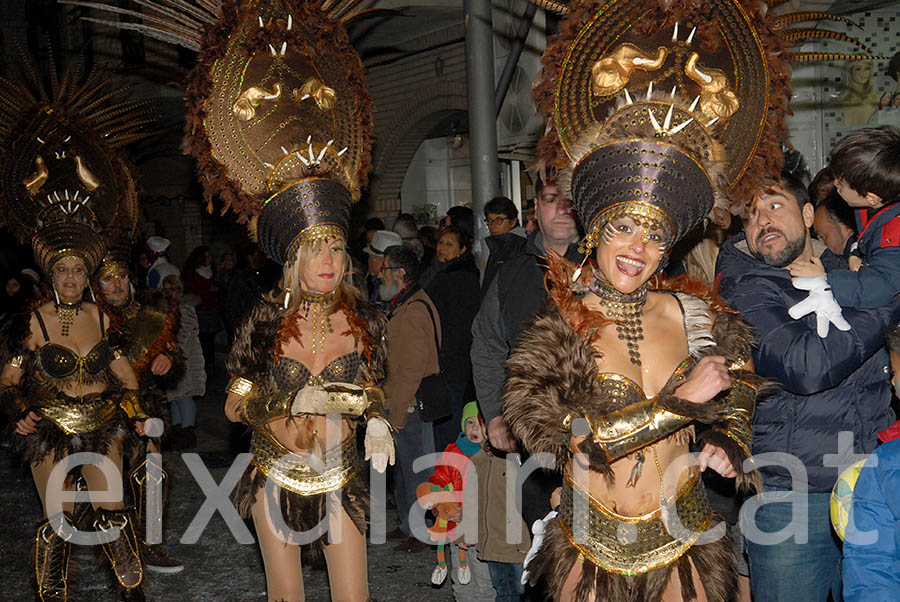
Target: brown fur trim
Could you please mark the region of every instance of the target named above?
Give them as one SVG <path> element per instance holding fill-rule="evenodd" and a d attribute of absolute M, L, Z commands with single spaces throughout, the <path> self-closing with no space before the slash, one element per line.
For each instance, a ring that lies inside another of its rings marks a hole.
<path fill-rule="evenodd" d="M 743 467 L 743 462 L 749 457 L 743 449 L 732 439 L 719 430 L 710 429 L 702 432 L 698 435 L 697 442 L 701 448 L 707 444 L 721 448 L 724 452 L 737 473 L 735 480 L 735 487 L 740 491 L 748 492 L 752 489 L 758 492 L 762 492 L 763 488 L 762 476 L 757 469 L 746 472 Z"/>
<path fill-rule="evenodd" d="M 283 519 L 287 527 L 295 531 L 306 532 L 315 528 L 326 515 L 326 497 L 329 493 L 307 496 L 302 496 L 281 487 L 279 494 L 279 502 Z M 356 476 L 346 483 L 340 490 L 342 506 L 361 534 L 366 534 L 369 492 L 361 476 L 365 471 L 359 469 Z M 252 507 L 260 490 L 265 487 L 267 477 L 251 463 L 245 471 L 235 489 L 232 499 L 241 517 L 245 519 L 251 518 Z M 327 531 L 309 545 L 312 552 L 319 553 L 327 543 Z"/>
<path fill-rule="evenodd" d="M 231 376 L 237 376 L 249 379 L 261 388 L 261 394 L 268 394 L 276 389 L 271 374 L 272 357 L 270 352 L 278 335 L 285 312 L 275 304 L 264 301 L 255 306 L 238 329 L 225 367 Z"/>
<path fill-rule="evenodd" d="M 672 393 L 667 393 L 661 392 L 657 398 L 658 405 L 662 408 L 672 413 L 692 419 L 705 424 L 715 423 L 719 419 L 723 406 L 721 402 L 719 403 L 721 395 L 715 399 L 705 403 L 697 403 L 682 399 L 674 395 L 674 384 L 680 384 L 680 380 L 679 383 L 669 383 L 666 388 L 672 390 Z"/>
<path fill-rule="evenodd" d="M 716 354 L 726 357 L 726 364 L 731 365 L 736 362 L 741 361 L 745 362 L 751 358 L 751 349 L 756 341 L 755 332 L 751 324 L 739 315 L 730 313 L 722 313 L 717 316 L 712 328 L 712 334 L 716 344 Z"/>
<path fill-rule="evenodd" d="M 583 337 L 574 331 L 558 309 L 550 307 L 538 315 L 529 328 L 525 330 L 506 363 L 505 407 L 504 416 L 517 438 L 522 441 L 530 453 L 547 452 L 554 454 L 560 467 L 568 461 L 568 429 L 563 426 L 563 421 L 569 413 L 583 414 L 589 406 L 592 413 L 603 413 L 606 402 L 600 395 L 598 388 L 599 376 L 596 364 L 597 353 Z"/>
<path fill-rule="evenodd" d="M 685 577 L 691 575 L 691 562 L 696 568 L 701 584 L 709 602 L 726 602 L 733 599 L 737 591 L 737 572 L 729 535 L 715 542 L 691 547 L 686 554 L 668 566 L 634 576 L 628 576 L 608 572 L 581 558 L 579 550 L 572 545 L 556 520 L 548 525 L 544 541 L 536 557 L 528 567 L 534 574 L 547 580 L 548 589 L 554 601 L 561 600 L 563 587 L 571 571 L 580 564 L 581 576 L 577 583 L 575 600 L 630 602 L 659 602 L 671 578 L 677 573 L 682 583 L 682 595 L 685 602 L 694 601 L 696 592 L 691 578 L 685 584 Z M 722 518 L 714 515 L 711 525 L 715 526 Z"/>
<path fill-rule="evenodd" d="M 266 394 L 273 391 L 275 386 L 270 374 L 274 355 L 272 350 L 277 349 L 280 358 L 281 345 L 288 333 L 284 325 L 290 318 L 285 319 L 286 312 L 277 304 L 264 301 L 255 306 L 238 330 L 226 365 L 229 374 L 249 379 L 262 388 L 261 393 Z M 361 342 L 360 352 L 363 357 L 363 382 L 374 384 L 383 379 L 387 354 L 385 337 L 386 321 L 382 312 L 373 304 L 364 300 L 357 300 L 355 310 L 343 307 L 350 326 L 349 333 Z"/>

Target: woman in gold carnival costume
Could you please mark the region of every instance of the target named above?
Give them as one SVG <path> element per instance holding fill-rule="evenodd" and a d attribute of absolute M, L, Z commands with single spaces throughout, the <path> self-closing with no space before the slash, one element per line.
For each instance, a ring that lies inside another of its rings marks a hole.
<path fill-rule="evenodd" d="M 104 560 L 110 565 L 122 600 L 144 600 L 141 586 L 143 575 L 132 514 L 124 509 L 122 501 L 94 501 L 92 517 L 72 517 L 72 503 L 61 503 L 61 481 L 55 486 L 50 473 L 73 452 L 94 452 L 104 456 L 106 465 L 84 464 L 79 470 L 90 491 L 100 492 L 119 488 L 107 479 L 121 480 L 122 459 L 144 433 L 146 415 L 139 401 L 137 380 L 127 360 L 107 340 L 109 318 L 93 303 L 82 300 L 90 278 L 105 253 L 104 234 L 132 228 L 137 216 L 135 187 L 129 166 L 117 148 L 144 135 L 140 128 L 147 122 L 141 103 L 113 103 L 109 85 L 96 72 L 84 77 L 76 66 L 58 76 L 52 63 L 49 86 L 45 86 L 29 58 L 24 59 L 30 80 L 19 83 L 4 81 L 0 99 L 0 132 L 2 136 L 0 213 L 11 230 L 32 244 L 35 259 L 52 287 L 52 298 L 8 325 L 2 339 L 2 398 L 14 424 L 13 448 L 30 467 L 47 520 L 36 530 L 34 560 L 39 599 L 45 602 L 68 600 L 68 566 L 73 523 L 101 534 L 118 531 L 116 538 L 102 545 Z"/>
<path fill-rule="evenodd" d="M 186 148 L 197 158 L 207 199 L 217 196 L 249 223 L 266 255 L 285 266 L 279 287 L 257 306 L 238 331 L 227 365 L 232 376 L 225 408 L 229 419 L 245 421 L 252 429 L 252 461 L 234 493 L 241 514 L 254 520 L 265 566 L 269 600 L 304 600 L 298 532 L 305 532 L 314 550 L 325 549 L 332 599 L 358 601 L 368 599 L 365 541 L 367 495 L 356 454 L 355 425 L 366 416 L 365 455 L 380 472 L 393 460 L 393 443 L 387 423 L 381 416 L 385 318 L 352 287 L 346 248 L 351 201 L 358 199 L 370 163 L 371 100 L 365 89 L 362 65 L 343 28 L 357 3 L 276 1 L 241 1 L 147 4 L 147 13 L 123 11 L 134 19 L 116 24 L 199 51 L 198 64 L 189 78 Z M 171 4 L 156 19 L 153 10 Z"/>
<path fill-rule="evenodd" d="M 585 251 L 595 249 L 590 265 L 574 266 L 557 257 L 548 258 L 550 303 L 521 338 L 508 363 L 505 418 L 530 453 L 551 453 L 564 477 L 559 514 L 547 522 L 545 537 L 527 571 L 547 579 L 554 600 L 680 601 L 733 599 L 737 591 L 735 560 L 720 520 L 711 512 L 699 472 L 707 467 L 736 478 L 741 487 L 760 483 L 756 472 L 744 473 L 752 436 L 750 424 L 756 398 L 770 386 L 754 375 L 748 363 L 752 334 L 748 325 L 725 307 L 705 284 L 689 280 L 662 281 L 654 275 L 664 267 L 671 247 L 710 213 L 726 225 L 763 186 L 776 180 L 783 162 L 781 144 L 787 141 L 784 117 L 790 93 L 788 59 L 813 60 L 823 55 L 787 52 L 786 41 L 817 36 L 783 27 L 817 15 L 771 16 L 765 3 L 750 0 L 672 1 L 593 1 L 570 4 L 540 3 L 567 16 L 545 53 L 543 74 L 535 89 L 537 104 L 548 120 L 548 134 L 540 143 L 541 169 L 559 173 L 586 230 Z M 699 467 L 686 462 L 692 440 L 700 447 Z"/>

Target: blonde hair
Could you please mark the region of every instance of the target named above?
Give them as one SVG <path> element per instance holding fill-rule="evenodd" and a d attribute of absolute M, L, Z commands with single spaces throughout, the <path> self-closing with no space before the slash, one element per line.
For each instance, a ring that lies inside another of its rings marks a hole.
<path fill-rule="evenodd" d="M 302 302 L 301 272 L 306 270 L 318 245 L 333 239 L 312 238 L 308 241 L 301 243 L 291 258 L 284 264 L 282 274 L 277 287 L 268 293 L 265 300 L 285 308 L 285 296 L 290 293 L 286 309 L 289 314 L 295 313 L 299 308 Z M 343 254 L 344 264 L 340 280 L 336 288 L 336 294 L 332 303 L 327 310 L 329 314 L 334 313 L 342 302 L 350 309 L 354 310 L 362 296 L 352 281 L 352 261 L 346 247 L 346 240 L 340 238 L 344 246 Z"/>

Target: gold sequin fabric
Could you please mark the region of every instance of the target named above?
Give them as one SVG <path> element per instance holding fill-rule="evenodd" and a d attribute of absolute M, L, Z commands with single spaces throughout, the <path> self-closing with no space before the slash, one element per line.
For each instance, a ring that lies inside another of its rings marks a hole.
<path fill-rule="evenodd" d="M 48 393 L 44 396 L 36 397 L 37 401 L 36 410 L 41 416 L 51 421 L 64 432 L 69 435 L 74 435 L 88 433 L 99 429 L 115 416 L 118 409 L 118 405 L 113 395 L 106 392 L 102 393 L 91 394 L 76 398 L 57 392 L 56 394 Z"/>
<path fill-rule="evenodd" d="M 64 379 L 72 376 L 81 371 L 86 372 L 89 376 L 94 376 L 105 370 L 114 359 L 113 352 L 106 340 L 101 340 L 85 356 L 79 356 L 67 347 L 53 343 L 47 343 L 40 348 L 38 354 L 38 366 L 47 376 L 53 379 Z"/>
<path fill-rule="evenodd" d="M 272 375 L 278 388 L 282 390 L 297 389 L 313 385 L 320 385 L 331 382 L 345 382 L 349 383 L 356 382 L 361 363 L 358 353 L 352 352 L 330 361 L 319 374 L 313 375 L 303 363 L 288 357 L 282 356 L 280 361 L 276 363 L 272 371 Z"/>
<path fill-rule="evenodd" d="M 293 452 L 284 447 L 266 432 L 256 429 L 252 433 L 250 451 L 253 455 L 253 463 L 259 471 L 285 489 L 303 496 L 310 496 L 333 491 L 340 488 L 356 475 L 358 468 L 358 459 L 355 436 L 350 436 L 344 443 L 325 453 L 324 458 L 317 459 L 322 463 L 317 467 L 310 454 Z"/>
<path fill-rule="evenodd" d="M 589 225 L 588 231 L 596 239 L 603 224 L 622 215 L 641 216 L 637 218 L 672 232 L 672 240 L 677 241 L 701 221 L 714 206 L 715 192 L 711 178 L 704 167 L 694 158 L 678 147 L 660 140 L 635 139 L 617 141 L 594 148 L 576 164 L 571 177 L 571 192 L 575 209 L 582 223 Z M 591 240 L 591 246 L 596 246 L 598 240 Z"/>
<path fill-rule="evenodd" d="M 558 520 L 563 532 L 587 560 L 607 571 L 625 575 L 637 575 L 671 564 L 684 554 L 708 527 L 712 514 L 704 487 L 698 476 L 691 478 L 677 493 L 673 502 L 678 520 L 669 519 L 662 508 L 642 516 L 628 517 L 616 514 L 571 481 L 571 476 L 567 474 L 564 478 Z"/>

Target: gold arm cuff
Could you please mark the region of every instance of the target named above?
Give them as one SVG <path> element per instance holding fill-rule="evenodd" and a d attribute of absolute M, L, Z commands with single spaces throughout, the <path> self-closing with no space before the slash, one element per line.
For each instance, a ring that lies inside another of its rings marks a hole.
<path fill-rule="evenodd" d="M 257 389 L 256 385 L 253 381 L 240 377 L 233 377 L 226 388 L 226 393 L 234 393 L 243 397 L 247 397 Z"/>
<path fill-rule="evenodd" d="M 119 406 L 128 417 L 128 418 L 133 420 L 135 419 L 142 420 L 150 417 L 145 412 L 140 403 L 138 392 L 135 390 L 126 390 L 119 403 Z"/>
<path fill-rule="evenodd" d="M 117 348 L 113 348 L 112 353 L 114 361 L 120 359 L 124 357 L 126 357 L 126 355 Z"/>
<path fill-rule="evenodd" d="M 323 386 L 328 395 L 324 414 L 340 414 L 355 417 L 361 416 L 365 411 L 367 407 L 367 392 L 360 386 L 348 383 L 333 382 L 324 384 Z"/>
<path fill-rule="evenodd" d="M 267 395 L 260 396 L 251 394 L 245 400 L 243 413 L 244 421 L 253 426 L 262 426 L 274 420 L 287 417 L 290 413 L 293 397 L 290 392 L 276 391 Z M 253 393 L 256 389 L 251 389 L 249 393 Z"/>
<path fill-rule="evenodd" d="M 8 365 L 17 369 L 21 369 L 24 363 L 24 355 L 16 355 L 9 360 Z"/>
<path fill-rule="evenodd" d="M 610 462 L 627 455 L 647 445 L 664 438 L 688 424 L 692 419 L 658 408 L 656 398 L 631 404 L 624 408 L 596 418 L 584 417 L 587 421 L 594 441 L 604 449 Z M 567 421 L 571 424 L 571 418 L 567 417 Z"/>

